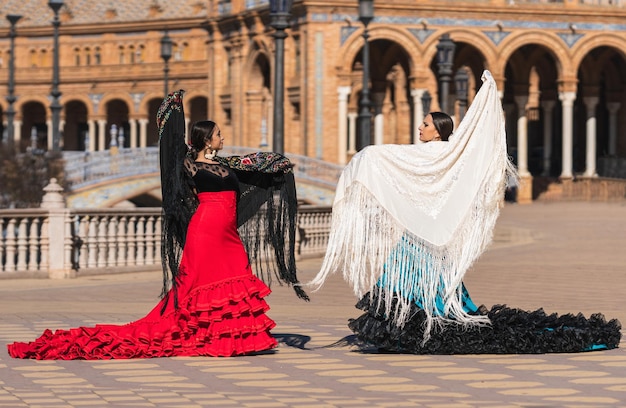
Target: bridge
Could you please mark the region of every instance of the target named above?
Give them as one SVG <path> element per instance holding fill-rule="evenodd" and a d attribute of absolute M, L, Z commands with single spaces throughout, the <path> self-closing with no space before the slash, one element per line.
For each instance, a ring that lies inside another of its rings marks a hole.
<path fill-rule="evenodd" d="M 130 201 L 138 206 L 149 207 L 160 207 L 161 198 L 158 147 L 147 147 L 145 148 L 127 148 L 93 152 L 67 151 L 63 152 L 65 163 L 65 180 L 69 189 L 66 205 L 70 208 L 108 208 L 122 205 Z M 296 154 L 286 154 L 293 163 L 297 186 L 298 199 L 304 203 L 315 205 L 331 205 L 334 197 L 335 187 L 343 166 Z M 222 152 L 223 156 L 234 155 L 242 155 L 259 150 L 245 147 L 230 147 Z"/>

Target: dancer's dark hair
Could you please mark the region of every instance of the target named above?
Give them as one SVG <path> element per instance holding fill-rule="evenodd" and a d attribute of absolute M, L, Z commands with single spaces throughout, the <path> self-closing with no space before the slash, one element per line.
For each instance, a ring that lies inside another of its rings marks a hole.
<path fill-rule="evenodd" d="M 433 124 L 440 136 L 442 141 L 448 141 L 449 138 L 453 131 L 454 124 L 452 118 L 447 114 L 443 112 L 429 112 L 433 120 Z"/>
<path fill-rule="evenodd" d="M 193 122 L 190 133 L 190 138 L 189 143 L 195 154 L 195 157 L 200 152 L 206 148 L 207 144 L 210 140 L 217 127 L 216 123 L 210 120 L 203 120 L 201 121 Z"/>

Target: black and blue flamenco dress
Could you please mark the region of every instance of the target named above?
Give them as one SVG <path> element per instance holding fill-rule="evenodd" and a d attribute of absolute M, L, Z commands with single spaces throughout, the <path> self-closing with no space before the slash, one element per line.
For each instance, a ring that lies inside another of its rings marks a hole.
<path fill-rule="evenodd" d="M 364 349 L 375 347 L 378 351 L 419 354 L 517 354 L 570 353 L 597 350 L 606 350 L 618 347 L 621 336 L 621 323 L 616 319 L 607 321 L 602 314 L 596 313 L 587 318 L 582 313 L 560 315 L 547 313 L 542 309 L 527 311 L 496 304 L 489 310 L 484 306 L 477 307 L 463 283 L 459 289 L 464 312 L 473 315 L 482 315 L 488 317 L 490 325 L 465 325 L 452 322 L 434 326 L 425 338 L 426 314 L 422 306 L 423 302 L 417 290 L 407 293 L 398 289 L 399 285 L 394 286 L 391 311 L 395 309 L 400 295 L 411 300 L 410 316 L 402 328 L 385 314 L 385 291 L 379 289 L 389 284 L 389 275 L 385 272 L 379 280 L 376 287 L 359 300 L 356 307 L 366 312 L 357 318 L 350 320 L 349 325 Z M 442 297 L 437 295 L 434 315 L 440 317 L 446 316 Z M 414 276 L 404 278 L 420 280 L 421 270 L 416 263 L 409 273 Z"/>

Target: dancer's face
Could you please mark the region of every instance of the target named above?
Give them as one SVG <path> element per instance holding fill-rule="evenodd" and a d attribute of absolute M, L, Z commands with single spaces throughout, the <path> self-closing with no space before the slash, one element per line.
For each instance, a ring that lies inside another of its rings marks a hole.
<path fill-rule="evenodd" d="M 213 150 L 221 150 L 223 147 L 224 138 L 221 136 L 221 132 L 220 128 L 216 126 L 216 127 L 211 137 L 210 142 L 211 145 Z"/>
<path fill-rule="evenodd" d="M 433 123 L 432 115 L 428 114 L 424 119 L 423 123 L 418 127 L 420 137 L 420 141 L 425 142 L 429 142 L 435 140 L 441 140 L 441 138 Z"/>

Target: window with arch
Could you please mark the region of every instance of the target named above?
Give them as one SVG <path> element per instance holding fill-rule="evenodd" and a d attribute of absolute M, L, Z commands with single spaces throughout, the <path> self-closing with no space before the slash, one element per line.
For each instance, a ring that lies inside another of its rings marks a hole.
<path fill-rule="evenodd" d="M 144 50 L 144 46 L 143 45 L 139 45 L 136 50 L 135 52 L 136 62 L 139 63 L 143 63 Z"/>
<path fill-rule="evenodd" d="M 186 59 L 186 49 L 188 48 L 187 43 L 174 43 L 173 46 L 174 53 L 173 58 L 174 61 L 182 61 Z"/>
<path fill-rule="evenodd" d="M 85 63 L 87 66 L 91 65 L 91 49 L 87 47 L 86 49 L 85 47 L 85 53 L 84 51 L 85 57 Z"/>
<path fill-rule="evenodd" d="M 182 45 L 182 49 L 181 52 L 182 56 L 182 60 L 186 60 L 185 61 L 192 59 L 190 57 L 190 52 L 191 48 L 190 48 L 188 43 L 186 42 L 185 41 Z"/>
<path fill-rule="evenodd" d="M 124 46 L 119 45 L 118 52 L 119 64 L 123 65 L 125 62 L 125 51 Z"/>
<path fill-rule="evenodd" d="M 231 14 L 232 7 L 231 0 L 218 0 L 218 6 L 217 4 L 218 10 L 218 14 L 221 15 L 227 14 Z"/>
<path fill-rule="evenodd" d="M 81 62 L 81 52 L 79 48 L 77 47 L 78 48 L 74 48 L 74 65 L 76 66 L 80 66 Z"/>
<path fill-rule="evenodd" d="M 40 61 L 40 65 L 38 66 L 46 67 L 50 67 L 52 66 L 52 62 L 50 56 L 50 54 L 47 49 L 41 49 L 39 57 Z"/>
<path fill-rule="evenodd" d="M 94 61 L 95 65 L 100 65 L 101 63 L 101 51 L 99 47 L 96 47 L 94 51 Z"/>
<path fill-rule="evenodd" d="M 136 62 L 135 57 L 135 48 L 133 45 L 129 45 L 131 46 L 128 46 L 128 50 L 129 62 L 130 64 L 134 64 Z"/>
<path fill-rule="evenodd" d="M 301 67 L 301 62 L 300 64 L 301 56 L 301 50 L 300 37 L 298 36 L 294 36 L 293 38 L 294 42 L 295 56 L 295 75 L 298 76 L 300 75 Z"/>
<path fill-rule="evenodd" d="M 38 65 L 38 57 L 37 52 L 35 49 L 31 49 L 29 53 L 30 59 L 30 66 L 33 67 L 37 67 Z"/>

